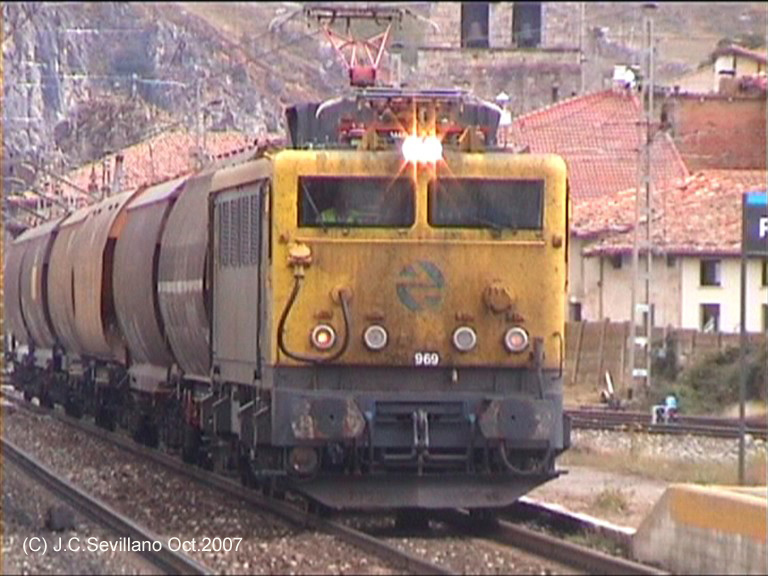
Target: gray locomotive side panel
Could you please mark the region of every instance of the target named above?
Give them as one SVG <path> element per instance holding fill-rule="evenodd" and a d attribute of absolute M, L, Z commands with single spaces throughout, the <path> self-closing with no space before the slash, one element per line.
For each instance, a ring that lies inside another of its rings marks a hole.
<path fill-rule="evenodd" d="M 213 348 L 214 366 L 219 370 L 222 380 L 250 384 L 260 377 L 259 371 L 261 314 L 260 276 L 262 253 L 262 226 L 264 195 L 263 181 L 258 181 L 217 195 L 214 202 L 213 225 L 213 253 L 214 295 Z"/>
<path fill-rule="evenodd" d="M 24 316 L 30 336 L 38 348 L 45 349 L 51 349 L 56 342 L 56 337 L 51 324 L 47 295 L 47 282 L 48 268 L 52 246 L 62 218 L 35 228 L 35 235 L 24 239 L 28 246 L 21 268 L 21 302 Z"/>
<path fill-rule="evenodd" d="M 165 337 L 156 288 L 161 235 L 168 215 L 178 193 L 182 181 L 177 179 L 160 185 L 136 198 L 128 205 L 126 222 L 115 249 L 114 282 L 115 309 L 120 327 L 134 364 L 147 364 L 168 368 L 174 361 Z"/>
<path fill-rule="evenodd" d="M 209 347 L 210 329 L 209 312 L 207 308 L 208 291 L 206 273 L 209 236 L 208 223 L 208 197 L 213 173 L 208 172 L 188 180 L 184 190 L 176 202 L 169 216 L 162 236 L 158 270 L 158 297 L 162 318 L 174 357 L 187 376 L 208 379 L 210 371 L 210 352 Z"/>

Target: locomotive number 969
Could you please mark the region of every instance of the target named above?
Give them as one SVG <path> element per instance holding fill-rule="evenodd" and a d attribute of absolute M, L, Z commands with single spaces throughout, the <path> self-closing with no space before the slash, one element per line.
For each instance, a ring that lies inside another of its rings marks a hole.
<path fill-rule="evenodd" d="M 439 365 L 440 359 L 438 353 L 434 352 L 416 352 L 414 355 L 414 365 L 426 367 L 435 366 Z"/>

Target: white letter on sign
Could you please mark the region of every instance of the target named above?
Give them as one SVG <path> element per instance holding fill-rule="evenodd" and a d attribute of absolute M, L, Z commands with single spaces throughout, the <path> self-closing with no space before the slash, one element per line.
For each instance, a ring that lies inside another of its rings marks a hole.
<path fill-rule="evenodd" d="M 768 217 L 761 217 L 759 220 L 759 238 L 764 239 L 768 234 Z"/>

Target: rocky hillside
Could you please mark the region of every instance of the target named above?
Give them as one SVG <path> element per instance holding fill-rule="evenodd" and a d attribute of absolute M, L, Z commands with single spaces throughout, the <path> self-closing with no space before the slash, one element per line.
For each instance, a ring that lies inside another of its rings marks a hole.
<path fill-rule="evenodd" d="M 4 178 L 23 160 L 60 172 L 136 142 L 151 134 L 181 124 L 193 129 L 204 125 L 206 130 L 236 130 L 255 135 L 281 130 L 283 107 L 287 102 L 330 95 L 342 85 L 344 76 L 317 33 L 309 33 L 300 23 L 290 24 L 270 34 L 268 24 L 284 7 L 279 4 L 227 4 L 223 13 L 244 25 L 239 31 L 227 30 L 203 5 L 166 3 L 3 3 L 3 26 L 5 158 Z"/>
<path fill-rule="evenodd" d="M 283 106 L 301 100 L 332 96 L 346 85 L 344 73 L 322 34 L 299 18 L 288 20 L 297 3 L 124 3 L 50 3 L 22 2 L 3 4 L 4 114 L 5 163 L 3 167 L 6 190 L 13 191 L 28 185 L 29 174 L 18 167 L 21 159 L 60 173 L 134 143 L 154 133 L 182 125 L 189 129 L 236 130 L 252 135 L 281 131 Z M 767 10 L 764 3 L 664 3 L 657 10 L 659 78 L 689 70 L 708 55 L 718 40 L 728 36 L 764 40 Z M 597 34 L 596 51 L 587 58 L 610 69 L 613 63 L 632 61 L 641 43 L 639 3 L 586 2 L 585 18 L 590 33 Z M 406 65 L 414 56 L 424 22 L 411 22 L 394 37 L 403 44 Z M 288 22 L 270 32 L 269 23 L 283 20 Z"/>

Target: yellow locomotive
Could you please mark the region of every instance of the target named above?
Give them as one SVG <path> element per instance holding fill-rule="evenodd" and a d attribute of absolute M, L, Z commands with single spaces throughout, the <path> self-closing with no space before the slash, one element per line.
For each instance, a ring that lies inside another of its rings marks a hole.
<path fill-rule="evenodd" d="M 336 508 L 499 507 L 557 475 L 554 458 L 568 447 L 570 430 L 561 405 L 568 233 L 566 167 L 559 156 L 517 154 L 495 147 L 500 109 L 462 92 L 370 88 L 332 101 L 294 106 L 287 111 L 291 146 L 279 151 L 249 151 L 188 177 L 118 195 L 21 235 L 9 248 L 6 291 L 9 326 L 18 344 L 14 354 L 16 384 L 49 405 L 60 402 L 72 415 L 92 414 L 102 426 L 127 425 L 141 442 L 181 451 L 187 461 L 240 474 L 245 483 L 298 489 L 320 503 Z"/>

